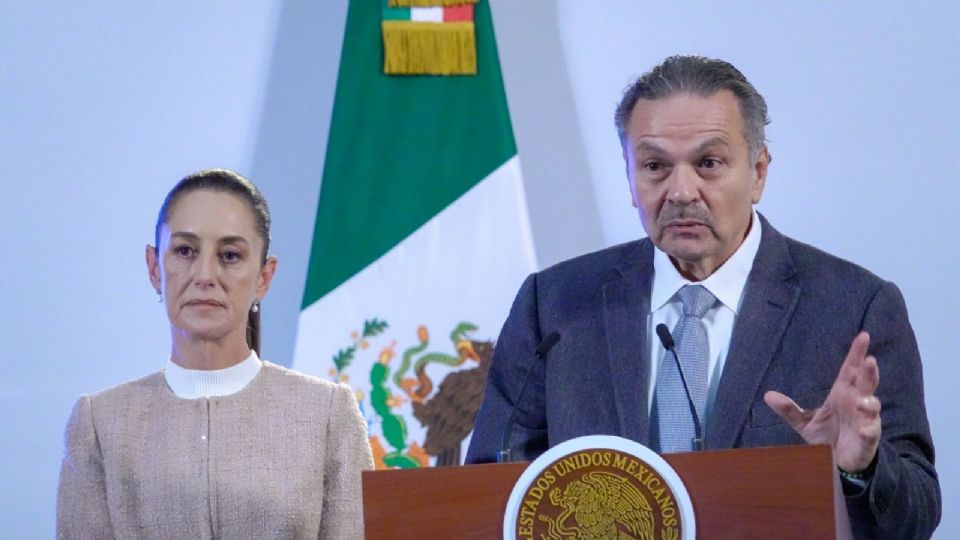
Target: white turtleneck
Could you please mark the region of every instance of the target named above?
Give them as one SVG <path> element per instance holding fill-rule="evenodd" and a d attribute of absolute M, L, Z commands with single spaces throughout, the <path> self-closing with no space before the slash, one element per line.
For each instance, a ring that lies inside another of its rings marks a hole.
<path fill-rule="evenodd" d="M 252 349 L 251 354 L 244 361 L 227 368 L 216 370 L 199 370 L 185 369 L 168 359 L 164 368 L 163 373 L 167 384 L 177 397 L 188 399 L 207 398 L 225 396 L 236 393 L 248 385 L 258 375 L 263 363 Z"/>

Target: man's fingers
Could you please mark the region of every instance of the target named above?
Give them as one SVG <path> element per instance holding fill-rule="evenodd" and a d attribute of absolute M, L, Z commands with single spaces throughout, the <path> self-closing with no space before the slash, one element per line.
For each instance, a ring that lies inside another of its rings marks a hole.
<path fill-rule="evenodd" d="M 854 339 L 851 344 L 846 357 L 840 371 L 840 377 L 846 381 L 853 382 L 862 363 L 867 354 L 870 340 L 869 334 L 865 331 L 861 331 Z"/>
<path fill-rule="evenodd" d="M 872 395 L 877 389 L 879 382 L 879 371 L 875 357 L 867 354 L 871 338 L 867 332 L 861 331 L 852 342 L 837 379 L 838 384 L 854 386 L 860 395 Z"/>
<path fill-rule="evenodd" d="M 860 398 L 857 404 L 857 410 L 868 418 L 875 418 L 879 417 L 881 406 L 879 399 L 875 396 L 870 396 Z"/>
<path fill-rule="evenodd" d="M 790 398 L 779 392 L 773 391 L 769 391 L 764 394 L 764 401 L 772 410 L 791 425 L 797 431 L 800 433 L 813 416 L 813 411 L 806 411 L 802 409 Z"/>
<path fill-rule="evenodd" d="M 876 358 L 872 356 L 867 356 L 857 371 L 855 382 L 856 387 L 861 395 L 873 395 L 879 384 L 879 370 L 877 364 Z"/>
<path fill-rule="evenodd" d="M 873 422 L 865 426 L 861 427 L 859 431 L 861 436 L 862 437 L 871 441 L 875 441 L 879 439 L 882 431 L 881 423 L 879 421 Z"/>

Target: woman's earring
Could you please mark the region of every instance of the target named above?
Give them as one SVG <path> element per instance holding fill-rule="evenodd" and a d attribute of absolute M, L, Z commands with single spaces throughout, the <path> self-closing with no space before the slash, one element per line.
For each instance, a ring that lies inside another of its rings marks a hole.
<path fill-rule="evenodd" d="M 163 303 L 163 297 L 160 290 L 158 289 L 156 292 L 158 296 L 158 303 Z"/>
<path fill-rule="evenodd" d="M 259 312 L 259 300 L 257 299 L 255 299 L 255 301 L 252 306 L 251 309 L 251 311 L 255 313 Z"/>

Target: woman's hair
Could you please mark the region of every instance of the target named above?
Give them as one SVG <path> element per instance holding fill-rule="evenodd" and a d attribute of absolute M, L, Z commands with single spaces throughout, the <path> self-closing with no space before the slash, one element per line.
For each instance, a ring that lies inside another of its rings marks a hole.
<path fill-rule="evenodd" d="M 161 227 L 168 222 L 169 215 L 181 198 L 188 193 L 201 190 L 225 192 L 237 196 L 248 204 L 254 218 L 256 231 L 262 242 L 261 265 L 265 264 L 269 252 L 270 236 L 270 214 L 265 198 L 255 185 L 238 173 L 227 169 L 215 168 L 199 171 L 184 177 L 168 193 L 160 209 L 155 226 L 155 250 L 159 250 Z M 260 313 L 251 311 L 248 315 L 248 324 L 246 334 L 247 345 L 260 355 Z"/>

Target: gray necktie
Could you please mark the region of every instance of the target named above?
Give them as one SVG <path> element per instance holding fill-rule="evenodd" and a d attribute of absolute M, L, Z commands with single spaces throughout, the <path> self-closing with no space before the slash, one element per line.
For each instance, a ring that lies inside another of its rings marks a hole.
<path fill-rule="evenodd" d="M 677 292 L 682 302 L 682 315 L 672 332 L 676 345 L 676 349 L 690 392 L 704 427 L 706 422 L 704 417 L 708 387 L 709 343 L 706 328 L 701 318 L 714 306 L 716 299 L 707 289 L 700 285 L 686 285 Z M 694 422 L 676 363 L 668 350 L 661 361 L 655 388 L 655 395 L 651 419 L 651 441 L 653 448 L 665 453 L 693 450 L 692 442 L 695 437 Z"/>

